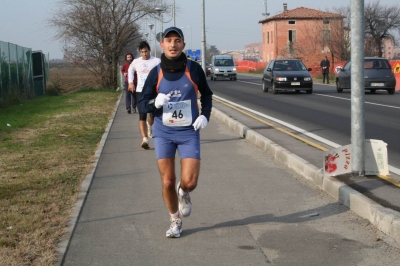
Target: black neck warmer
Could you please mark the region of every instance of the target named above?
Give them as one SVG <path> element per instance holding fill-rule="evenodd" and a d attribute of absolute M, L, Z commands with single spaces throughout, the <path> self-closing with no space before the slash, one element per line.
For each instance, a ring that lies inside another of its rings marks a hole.
<path fill-rule="evenodd" d="M 161 68 L 165 71 L 171 72 L 175 72 L 180 71 L 185 69 L 187 61 L 186 55 L 183 52 L 179 58 L 175 59 L 172 60 L 167 58 L 163 52 L 161 55 L 161 65 L 160 63 Z"/>

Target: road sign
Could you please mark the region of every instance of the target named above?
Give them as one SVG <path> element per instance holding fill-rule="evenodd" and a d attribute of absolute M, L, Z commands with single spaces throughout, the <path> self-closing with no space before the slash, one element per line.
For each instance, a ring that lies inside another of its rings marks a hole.
<path fill-rule="evenodd" d="M 400 63 L 397 63 L 393 69 L 393 72 L 396 74 L 400 73 Z"/>
<path fill-rule="evenodd" d="M 157 32 L 156 39 L 159 43 L 160 41 L 161 43 L 162 37 L 162 32 L 159 32 L 158 34 Z"/>
<path fill-rule="evenodd" d="M 334 69 L 335 73 L 338 74 L 340 68 L 341 69 L 344 67 L 342 65 L 336 65 Z"/>

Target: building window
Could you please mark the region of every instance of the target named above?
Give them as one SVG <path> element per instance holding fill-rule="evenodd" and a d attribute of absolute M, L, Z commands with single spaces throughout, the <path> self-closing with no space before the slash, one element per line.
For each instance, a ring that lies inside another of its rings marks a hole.
<path fill-rule="evenodd" d="M 273 43 L 273 31 L 271 31 L 271 43 Z"/>
<path fill-rule="evenodd" d="M 296 24 L 294 20 L 290 20 L 289 19 L 288 24 L 292 24 L 292 25 Z"/>
<path fill-rule="evenodd" d="M 330 21 L 328 19 L 324 19 L 323 22 L 323 24 L 330 24 Z"/>
<path fill-rule="evenodd" d="M 288 41 L 294 43 L 296 42 L 296 30 L 289 30 L 288 33 Z"/>
<path fill-rule="evenodd" d="M 330 29 L 323 29 L 322 32 L 322 37 L 323 47 L 324 47 L 330 44 L 331 38 L 331 34 Z"/>
<path fill-rule="evenodd" d="M 270 34 L 271 33 L 267 32 L 267 42 L 269 45 L 270 41 Z"/>

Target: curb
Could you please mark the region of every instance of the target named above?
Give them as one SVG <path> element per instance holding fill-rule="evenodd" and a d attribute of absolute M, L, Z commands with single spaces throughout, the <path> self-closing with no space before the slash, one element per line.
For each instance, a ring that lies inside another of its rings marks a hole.
<path fill-rule="evenodd" d="M 70 218 L 68 225 L 65 231 L 63 236 L 60 240 L 57 246 L 58 259 L 55 265 L 63 265 L 66 253 L 69 247 L 70 242 L 75 229 L 82 210 L 83 205 L 86 200 L 88 192 L 92 183 L 93 177 L 96 171 L 99 159 L 104 147 L 107 138 L 112 125 L 114 121 L 114 118 L 118 109 L 119 104 L 121 100 L 123 93 L 121 95 L 117 102 L 115 106 L 114 112 L 112 116 L 113 118 L 109 120 L 109 122 L 103 134 L 102 138 L 94 155 L 93 169 L 85 178 L 82 183 L 81 188 L 78 195 L 75 203 L 71 211 Z"/>
<path fill-rule="evenodd" d="M 305 160 L 287 150 L 265 137 L 249 128 L 213 107 L 212 112 L 212 116 L 228 126 L 232 130 L 245 139 L 251 142 L 277 159 L 289 168 L 308 180 L 314 182 L 317 186 L 361 217 L 369 221 L 381 231 L 395 240 L 400 245 L 400 213 L 384 207 L 355 190 L 351 188 L 344 183 L 335 179 L 334 177 L 324 177 L 323 171 Z"/>

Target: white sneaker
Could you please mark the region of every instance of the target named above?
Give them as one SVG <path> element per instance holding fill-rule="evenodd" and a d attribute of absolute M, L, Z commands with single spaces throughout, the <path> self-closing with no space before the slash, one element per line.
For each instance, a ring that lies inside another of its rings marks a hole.
<path fill-rule="evenodd" d="M 181 218 L 177 218 L 179 219 L 171 219 L 171 224 L 169 230 L 166 231 L 166 237 L 169 238 L 179 238 L 182 231 L 182 222 Z"/>
<path fill-rule="evenodd" d="M 186 195 L 182 196 L 179 195 L 180 181 L 177 186 L 177 190 L 179 207 L 179 211 L 182 216 L 185 217 L 189 216 L 191 212 L 192 206 L 192 205 L 189 193 L 187 191 Z"/>
<path fill-rule="evenodd" d="M 145 140 L 143 140 L 141 144 L 141 146 L 142 148 L 147 150 L 147 149 L 151 148 L 150 147 L 148 143 L 147 139 Z"/>

